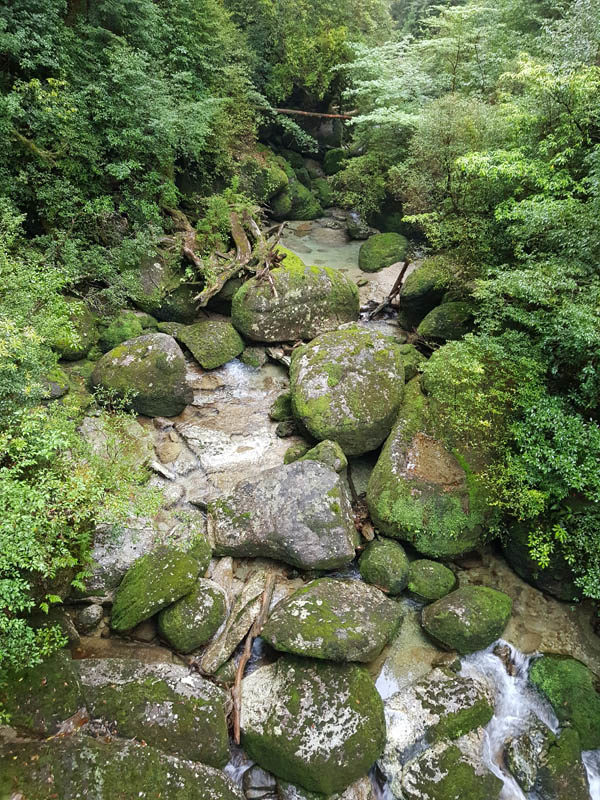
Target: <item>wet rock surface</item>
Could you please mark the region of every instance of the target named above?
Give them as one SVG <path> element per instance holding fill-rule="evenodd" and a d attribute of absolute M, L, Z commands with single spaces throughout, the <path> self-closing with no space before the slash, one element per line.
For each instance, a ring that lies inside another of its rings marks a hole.
<path fill-rule="evenodd" d="M 325 578 L 311 582 L 278 605 L 262 630 L 262 637 L 277 650 L 304 656 L 335 661 L 351 661 L 370 662 L 379 654 L 401 623 L 402 619 L 401 609 L 380 591 L 359 581 L 344 581 Z"/>
<path fill-rule="evenodd" d="M 211 534 L 214 538 L 215 552 L 226 555 L 270 557 L 304 569 L 330 569 L 348 564 L 354 558 L 355 534 L 350 512 L 350 505 L 346 490 L 337 473 L 319 462 L 306 461 L 262 472 L 257 480 L 239 484 L 234 493 L 210 504 L 208 512 Z"/>

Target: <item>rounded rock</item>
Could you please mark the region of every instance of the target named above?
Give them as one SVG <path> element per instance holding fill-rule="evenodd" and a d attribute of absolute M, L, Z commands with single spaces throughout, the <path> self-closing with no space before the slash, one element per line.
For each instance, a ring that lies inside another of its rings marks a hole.
<path fill-rule="evenodd" d="M 445 596 L 456 588 L 457 580 L 451 569 L 438 562 L 426 559 L 418 559 L 410 563 L 407 588 L 410 594 L 417 599 L 427 603 L 435 601 Z"/>
<path fill-rule="evenodd" d="M 405 257 L 408 245 L 407 239 L 399 233 L 380 233 L 372 236 L 361 246 L 359 253 L 359 265 L 360 269 L 366 272 L 376 272 L 395 263 L 402 261 Z"/>
<path fill-rule="evenodd" d="M 395 541 L 381 539 L 373 541 L 367 546 L 360 559 L 359 566 L 361 577 L 367 582 L 387 591 L 390 595 L 399 595 L 407 585 L 409 572 L 409 563 L 404 548 Z"/>
<path fill-rule="evenodd" d="M 225 619 L 227 607 L 227 600 L 224 590 L 217 584 L 212 581 L 200 578 L 194 590 L 161 612 L 158 618 L 158 628 L 161 635 L 178 651 L 184 653 L 189 653 L 209 641 Z"/>

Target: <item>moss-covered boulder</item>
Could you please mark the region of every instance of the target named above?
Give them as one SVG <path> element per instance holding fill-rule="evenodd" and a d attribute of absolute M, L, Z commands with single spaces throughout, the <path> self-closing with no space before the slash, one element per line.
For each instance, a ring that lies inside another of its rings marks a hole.
<path fill-rule="evenodd" d="M 323 163 L 323 168 L 326 174 L 330 176 L 335 174 L 343 169 L 347 154 L 343 148 L 333 148 L 326 151 Z"/>
<path fill-rule="evenodd" d="M 510 618 L 512 610 L 512 600 L 504 593 L 488 587 L 478 586 L 464 586 L 429 605 L 422 611 L 422 624 L 426 631 L 435 639 L 450 649 L 454 649 L 462 654 L 474 652 L 486 648 L 501 636 Z"/>
<path fill-rule="evenodd" d="M 591 796 L 586 771 L 581 758 L 581 745 L 578 733 L 575 729 L 567 728 L 562 731 L 558 737 L 552 736 L 550 740 L 542 762 L 538 770 L 535 788 L 537 795 L 545 800 L 588 800 Z"/>
<path fill-rule="evenodd" d="M 140 269 L 140 290 L 132 299 L 137 307 L 159 320 L 179 322 L 183 324 L 192 324 L 198 317 L 197 303 L 194 298 L 198 291 L 197 287 L 190 286 L 183 270 L 168 257 L 158 253 L 155 258 L 147 260 Z"/>
<path fill-rule="evenodd" d="M 477 479 L 475 469 L 458 450 L 451 452 L 433 435 L 435 428 L 435 412 L 428 398 L 422 393 L 418 378 L 406 385 L 404 398 L 397 415 L 397 421 L 382 451 L 368 483 L 367 501 L 372 519 L 377 528 L 386 535 L 410 542 L 423 555 L 438 558 L 455 556 L 472 550 L 480 543 L 487 511 L 484 493 Z"/>
<path fill-rule="evenodd" d="M 333 470 L 321 463 L 312 460 L 290 464 L 262 472 L 256 479 L 240 483 L 232 494 L 208 505 L 209 524 L 214 540 L 216 553 L 224 555 L 273 558 L 303 569 L 333 569 L 350 563 L 355 556 L 356 535 L 349 498 L 340 476 Z"/>
<path fill-rule="evenodd" d="M 97 343 L 100 335 L 98 329 L 97 318 L 85 302 L 72 298 L 67 298 L 64 315 L 58 321 L 57 330 L 53 337 L 52 346 L 61 359 L 72 361 L 83 359 Z"/>
<path fill-rule="evenodd" d="M 8 680 L 0 688 L 0 707 L 9 717 L 11 726 L 21 733 L 40 736 L 50 736 L 57 732 L 61 723 L 73 715 L 84 703 L 80 681 L 68 650 L 60 650 L 41 664 L 15 676 L 8 676 Z"/>
<path fill-rule="evenodd" d="M 535 721 L 527 730 L 520 734 L 507 740 L 505 744 L 504 759 L 507 767 L 523 791 L 527 793 L 533 791 L 535 786 L 539 767 L 547 752 L 549 743 L 555 738 L 551 731 L 541 721 Z"/>
<path fill-rule="evenodd" d="M 298 257 L 292 259 L 286 258 L 281 266 L 270 272 L 275 292 L 269 282 L 253 278 L 246 282 L 234 296 L 232 306 L 232 323 L 244 337 L 257 341 L 268 342 L 291 341 L 301 339 L 311 339 L 323 332 L 335 329 L 341 324 L 357 320 L 359 311 L 359 298 L 357 286 L 341 272 L 327 267 L 305 266 Z"/>
<path fill-rule="evenodd" d="M 407 585 L 409 570 L 409 563 L 404 548 L 396 542 L 389 540 L 382 539 L 369 542 L 361 557 L 359 563 L 360 574 L 364 580 L 385 590 L 392 595 L 400 594 Z"/>
<path fill-rule="evenodd" d="M 430 603 L 443 597 L 455 589 L 457 584 L 457 579 L 453 571 L 446 566 L 438 562 L 425 559 L 418 559 L 410 563 L 408 577 L 407 590 L 416 599 L 426 603 Z"/>
<path fill-rule="evenodd" d="M 286 189 L 289 184 L 289 179 L 284 168 L 282 160 L 266 147 L 258 146 L 255 152 L 246 157 L 242 162 L 239 169 L 242 190 L 256 199 L 261 205 L 265 204 L 275 196 Z"/>
<path fill-rule="evenodd" d="M 240 335 L 230 322 L 225 320 L 207 319 L 189 326 L 178 326 L 172 335 L 191 352 L 203 369 L 214 369 L 227 363 L 242 353 L 245 345 Z"/>
<path fill-rule="evenodd" d="M 43 379 L 44 395 L 44 400 L 54 400 L 64 396 L 70 390 L 70 379 L 68 374 L 57 364 L 52 370 L 45 375 Z"/>
<path fill-rule="evenodd" d="M 386 597 L 381 591 L 360 581 L 323 578 L 309 583 L 278 605 L 263 628 L 262 637 L 277 650 L 314 658 L 336 661 L 350 661 L 369 662 L 376 658 L 398 628 L 402 620 L 402 613 L 398 604 Z"/>
<path fill-rule="evenodd" d="M 251 347 L 246 347 L 240 357 L 241 362 L 248 366 L 256 368 L 259 368 L 265 365 L 268 361 L 268 357 L 265 348 L 260 346 L 249 346 Z"/>
<path fill-rule="evenodd" d="M 548 654 L 534 661 L 530 668 L 529 679 L 532 685 L 545 696 L 552 706 L 560 722 L 570 724 L 579 734 L 582 749 L 587 750 L 600 748 L 600 694 L 597 690 L 597 677 L 581 662 L 571 658 Z"/>
<path fill-rule="evenodd" d="M 439 260 L 434 258 L 426 260 L 406 278 L 400 296 L 398 321 L 400 326 L 408 331 L 417 327 L 423 318 L 433 309 L 441 303 L 445 290 L 443 282 L 443 271 Z"/>
<path fill-rule="evenodd" d="M 141 316 L 130 310 L 123 310 L 106 325 L 101 332 L 98 344 L 103 352 L 107 352 L 123 342 L 141 336 L 144 331 Z"/>
<path fill-rule="evenodd" d="M 360 269 L 366 272 L 376 272 L 380 270 L 404 259 L 408 248 L 408 242 L 406 238 L 400 234 L 394 233 L 382 233 L 371 236 L 361 247 L 359 253 L 359 265 Z"/>
<path fill-rule="evenodd" d="M 86 700 L 87 708 L 93 718 L 99 718 L 116 725 L 119 735 L 145 742 L 178 757 L 205 763 L 215 767 L 223 767 L 229 759 L 225 693 L 219 688 L 195 674 L 190 674 L 189 668 L 168 664 L 145 664 L 132 659 L 111 658 L 107 659 L 84 659 L 76 663 Z"/>
<path fill-rule="evenodd" d="M 356 211 L 349 211 L 346 217 L 346 227 L 349 237 L 354 240 L 364 240 L 368 239 L 371 233 L 371 229 L 368 223 L 360 213 Z"/>
<path fill-rule="evenodd" d="M 317 461 L 322 463 L 339 473 L 343 472 L 348 466 L 348 461 L 341 447 L 335 442 L 328 440 L 324 440 L 298 457 L 297 461 L 312 460 Z"/>
<path fill-rule="evenodd" d="M 299 179 L 295 172 L 287 162 L 283 162 L 283 167 L 288 177 L 288 186 L 270 200 L 271 215 L 274 219 L 282 221 L 287 220 L 309 220 L 318 218 L 322 213 L 322 208 L 317 198 Z"/>
<path fill-rule="evenodd" d="M 107 353 L 97 362 L 91 377 L 92 386 L 113 392 L 118 396 L 131 398 L 131 406 L 137 413 L 149 416 L 177 416 L 193 399 L 193 391 L 186 381 L 186 365 L 182 351 L 173 338 L 163 333 L 149 333 L 122 344 Z"/>
<path fill-rule="evenodd" d="M 382 701 L 367 670 L 355 665 L 335 664 L 285 657 L 273 664 L 259 669 L 242 681 L 242 710 L 241 717 L 242 743 L 249 756 L 265 769 L 283 779 L 312 791 L 327 795 L 342 791 L 356 780 L 366 774 L 383 750 L 385 739 L 385 725 Z"/>
<path fill-rule="evenodd" d="M 504 783 L 485 767 L 480 753 L 482 747 L 481 736 L 474 732 L 453 742 L 440 742 L 429 748 L 409 762 L 403 771 L 401 783 L 395 794 L 405 800 L 469 800 L 499 800 Z"/>
<path fill-rule="evenodd" d="M 171 547 L 163 546 L 139 558 L 127 571 L 115 595 L 111 619 L 111 627 L 117 631 L 128 631 L 138 624 L 192 591 L 196 583 L 199 570 L 198 562 L 191 556 Z"/>
<path fill-rule="evenodd" d="M 387 699 L 384 704 L 385 708 L 387 735 L 384 753 L 377 764 L 390 782 L 390 787 L 395 796 L 401 796 L 402 774 L 404 766 L 414 753 L 439 742 L 445 743 L 463 736 L 476 729 L 485 726 L 494 714 L 494 697 L 490 688 L 485 682 L 457 675 L 449 670 L 436 668 L 423 677 Z M 466 799 L 468 795 L 461 795 L 460 800 Z"/>
<path fill-rule="evenodd" d="M 243 800 L 243 794 L 223 772 L 212 767 L 167 755 L 156 748 L 118 739 L 107 741 L 79 734 L 46 742 L 14 743 L 0 748 L 0 799 L 7 800 L 18 797 L 28 800 L 117 800 L 138 800 L 142 798 L 159 798 L 168 800 Z"/>
<path fill-rule="evenodd" d="M 529 535 L 530 527 L 525 524 L 514 524 L 510 529 L 503 547 L 504 556 L 510 565 L 519 576 L 535 587 L 563 601 L 572 601 L 581 599 L 581 590 L 575 585 L 575 576 L 571 566 L 560 552 L 550 553 L 549 564 L 543 569 L 531 555 L 529 543 Z"/>
<path fill-rule="evenodd" d="M 284 464 L 286 465 L 291 464 L 301 459 L 305 454 L 312 449 L 309 443 L 300 441 L 290 446 L 284 455 Z"/>
<path fill-rule="evenodd" d="M 328 180 L 323 177 L 317 177 L 311 181 L 311 188 L 319 203 L 322 208 L 327 208 L 333 205 L 333 190 Z"/>
<path fill-rule="evenodd" d="M 195 589 L 190 593 L 160 612 L 158 619 L 158 628 L 162 637 L 168 641 L 170 645 L 180 652 L 189 653 L 209 641 L 224 621 L 227 609 L 227 598 L 223 589 L 213 581 L 205 579 L 199 579 Z"/>
<path fill-rule="evenodd" d="M 293 414 L 291 402 L 291 392 L 287 391 L 277 396 L 269 411 L 269 416 L 271 420 L 278 422 L 288 420 L 293 418 Z"/>
<path fill-rule="evenodd" d="M 403 344 L 399 346 L 404 367 L 406 382 L 409 382 L 419 375 L 423 366 L 427 360 L 423 354 L 419 352 L 415 346 L 410 344 Z"/>
<path fill-rule="evenodd" d="M 424 339 L 440 342 L 460 339 L 472 329 L 473 313 L 470 303 L 462 301 L 442 303 L 427 314 L 418 326 L 417 333 Z"/>
<path fill-rule="evenodd" d="M 404 390 L 404 369 L 397 344 L 389 337 L 357 327 L 353 327 L 323 334 L 304 347 L 296 349 L 293 354 L 290 369 L 290 381 L 294 415 L 316 440 L 333 440 L 339 444 L 347 456 L 360 455 L 376 448 L 385 440 L 398 413 Z"/>

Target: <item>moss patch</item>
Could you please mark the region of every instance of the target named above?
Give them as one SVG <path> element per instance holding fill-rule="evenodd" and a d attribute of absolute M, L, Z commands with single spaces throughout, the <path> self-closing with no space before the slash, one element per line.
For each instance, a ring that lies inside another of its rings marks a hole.
<path fill-rule="evenodd" d="M 366 548 L 361 557 L 359 563 L 361 577 L 368 582 L 384 589 L 393 595 L 400 594 L 407 585 L 409 570 L 409 563 L 404 549 L 396 542 L 381 539 L 372 541 Z"/>
<path fill-rule="evenodd" d="M 226 615 L 226 598 L 222 589 L 210 580 L 200 579 L 192 592 L 159 613 L 158 626 L 160 634 L 179 652 L 188 653 L 207 643 L 223 622 Z"/>
<path fill-rule="evenodd" d="M 418 600 L 428 603 L 440 599 L 455 589 L 457 582 L 455 574 L 447 567 L 437 562 L 425 559 L 418 559 L 410 563 L 407 588 L 410 594 Z"/>
<path fill-rule="evenodd" d="M 359 265 L 360 269 L 366 272 L 375 272 L 380 270 L 404 259 L 408 246 L 408 240 L 403 236 L 396 233 L 382 233 L 371 236 L 361 247 L 359 253 Z"/>

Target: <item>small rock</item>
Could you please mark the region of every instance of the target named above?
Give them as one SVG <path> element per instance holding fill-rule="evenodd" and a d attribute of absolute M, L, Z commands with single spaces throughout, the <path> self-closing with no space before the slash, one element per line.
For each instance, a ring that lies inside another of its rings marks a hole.
<path fill-rule="evenodd" d="M 364 551 L 359 561 L 359 567 L 362 579 L 386 591 L 393 595 L 399 595 L 407 585 L 409 573 L 409 563 L 404 548 L 396 542 L 390 540 L 380 539 L 370 543 Z"/>
<path fill-rule="evenodd" d="M 157 637 L 157 629 L 155 621 L 151 619 L 142 622 L 133 629 L 130 635 L 134 640 L 146 643 L 152 642 Z"/>
<path fill-rule="evenodd" d="M 407 588 L 410 594 L 418 600 L 428 603 L 440 599 L 456 588 L 457 582 L 455 574 L 447 567 L 440 563 L 426 559 L 418 559 L 410 563 Z"/>
<path fill-rule="evenodd" d="M 81 633 L 85 635 L 89 634 L 95 630 L 102 621 L 104 613 L 103 606 L 96 604 L 91 604 L 82 608 L 77 612 L 75 620 L 77 630 Z"/>

